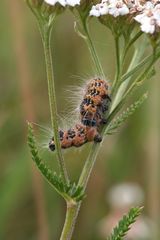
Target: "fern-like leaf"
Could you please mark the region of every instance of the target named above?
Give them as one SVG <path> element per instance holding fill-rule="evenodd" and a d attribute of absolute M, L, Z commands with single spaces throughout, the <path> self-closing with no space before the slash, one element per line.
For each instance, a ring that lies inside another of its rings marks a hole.
<path fill-rule="evenodd" d="M 132 224 L 135 222 L 136 222 L 137 217 L 141 214 L 143 208 L 141 207 L 133 207 L 135 208 L 131 208 L 127 215 L 124 215 L 122 219 L 119 221 L 118 225 L 114 228 L 112 234 L 106 239 L 109 240 L 123 240 L 123 238 L 127 233 L 130 229 Z"/>
<path fill-rule="evenodd" d="M 70 201 L 74 201 L 76 202 L 81 201 L 84 196 L 84 191 L 83 187 L 79 186 L 78 186 L 74 183 L 68 182 L 70 183 L 64 183 L 61 176 L 58 176 L 56 172 L 52 172 L 52 171 L 42 160 L 39 156 L 38 150 L 36 145 L 36 141 L 34 136 L 33 133 L 33 129 L 31 124 L 29 122 L 28 124 L 28 143 L 32 157 L 33 160 L 41 173 L 44 177 L 49 183 L 65 200 Z"/>
<path fill-rule="evenodd" d="M 139 99 L 126 109 L 126 111 L 122 112 L 119 116 L 110 123 L 105 132 L 105 134 L 111 135 L 111 134 L 115 133 L 115 130 L 121 126 L 128 118 L 130 116 L 141 106 L 146 99 L 147 99 L 148 95 L 146 92 L 145 94 L 140 97 Z"/>

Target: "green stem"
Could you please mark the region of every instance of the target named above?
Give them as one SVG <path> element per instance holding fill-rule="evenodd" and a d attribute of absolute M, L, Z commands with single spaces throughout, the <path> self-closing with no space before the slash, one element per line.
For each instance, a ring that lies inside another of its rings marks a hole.
<path fill-rule="evenodd" d="M 153 54 L 152 54 L 148 56 L 143 60 L 139 63 L 133 68 L 123 75 L 120 82 L 121 84 L 123 82 L 129 78 L 138 71 L 146 64 L 152 60 L 153 56 Z"/>
<path fill-rule="evenodd" d="M 120 56 L 120 49 L 119 42 L 120 38 L 119 36 L 115 36 L 115 45 L 116 51 L 117 65 L 116 76 L 112 86 L 112 95 L 113 97 L 116 91 L 119 87 L 121 83 L 120 80 L 124 65 L 126 56 L 128 52 L 128 51 L 133 44 L 137 41 L 142 34 L 142 31 L 140 31 L 129 41 L 125 41 L 126 44 L 125 45 L 124 50 L 122 50 L 122 54 Z"/>
<path fill-rule="evenodd" d="M 119 36 L 116 36 L 115 38 L 115 42 L 116 56 L 116 61 L 117 67 L 115 81 L 117 82 L 119 78 L 120 73 L 121 71 L 120 72 L 121 66 L 121 60 L 120 55 L 119 40 Z M 113 89 L 114 87 L 114 82 L 113 84 Z"/>
<path fill-rule="evenodd" d="M 45 56 L 46 69 L 47 75 L 48 88 L 49 102 L 50 107 L 51 123 L 54 135 L 54 138 L 57 156 L 58 161 L 61 174 L 64 182 L 68 182 L 68 178 L 67 171 L 65 165 L 64 159 L 62 153 L 59 136 L 58 123 L 58 118 L 57 109 L 56 98 L 54 81 L 53 66 L 51 52 L 51 48 L 50 43 L 52 28 L 48 26 L 42 25 L 40 27 L 42 38 Z"/>
<path fill-rule="evenodd" d="M 88 18 L 84 17 L 79 10 L 77 10 L 73 12 L 79 26 L 81 30 L 77 29 L 76 30 L 77 34 L 83 38 L 86 42 L 92 59 L 97 73 L 99 76 L 100 77 L 104 77 L 105 79 L 105 75 L 100 61 L 96 50 L 91 37 L 90 34 L 88 23 Z M 77 27 L 77 24 L 76 25 Z"/>
<path fill-rule="evenodd" d="M 86 188 L 88 181 L 89 178 L 93 168 L 94 164 L 96 160 L 97 156 L 100 146 L 100 144 L 94 143 L 93 144 L 88 157 L 86 161 L 81 174 L 79 180 L 78 185 L 80 186 L 84 186 L 82 187 Z"/>
<path fill-rule="evenodd" d="M 124 53 L 123 59 L 125 59 L 126 55 L 127 55 L 128 51 L 130 48 L 136 41 L 143 33 L 142 31 L 139 31 L 129 42 L 126 46 Z"/>
<path fill-rule="evenodd" d="M 96 50 L 92 41 L 92 37 L 91 39 L 90 35 L 87 22 L 84 22 L 82 19 L 82 23 L 83 29 L 85 33 L 85 37 L 86 37 L 85 39 L 91 55 L 92 59 L 96 69 L 97 73 L 99 76 L 100 77 L 105 77 L 105 75 L 98 56 Z"/>
<path fill-rule="evenodd" d="M 116 58 L 116 73 L 115 78 L 112 85 L 112 94 L 113 96 L 116 91 L 117 85 L 120 77 L 121 71 L 121 59 L 120 55 L 119 40 L 119 36 L 115 36 L 115 42 Z"/>
<path fill-rule="evenodd" d="M 81 202 L 74 205 L 69 203 L 67 205 L 67 209 L 65 222 L 60 240 L 70 240 L 72 236 L 73 231 L 79 211 L 81 206 Z M 91 173 L 95 163 L 98 152 L 100 148 L 100 144 L 94 143 L 92 146 L 92 148 L 88 157 L 86 161 L 79 179 L 78 185 L 84 187 L 84 191 L 85 190 Z"/>
<path fill-rule="evenodd" d="M 143 44 L 143 46 L 139 48 L 136 48 L 134 52 L 134 54 L 130 63 L 126 74 L 132 72 L 134 74 L 138 68 L 134 67 L 136 66 L 141 67 L 146 63 L 144 63 L 141 65 L 142 64 L 140 64 L 136 65 L 138 63 L 136 62 L 139 62 L 143 55 L 146 48 L 145 44 Z M 128 86 L 130 82 L 132 74 L 131 76 L 130 74 L 130 78 L 129 76 L 125 81 L 120 80 L 119 82 L 118 89 L 118 90 L 115 97 L 113 103 L 112 101 L 111 111 L 117 106 L 121 99 Z M 122 75 L 122 78 L 121 79 L 124 77 Z M 135 69 L 134 70 L 134 71 L 131 70 Z"/>
<path fill-rule="evenodd" d="M 62 233 L 60 239 L 61 240 L 69 240 L 71 239 L 75 224 L 76 220 L 80 207 L 80 203 L 76 203 L 76 204 L 68 202 L 67 204 L 67 208 L 66 217 Z"/>

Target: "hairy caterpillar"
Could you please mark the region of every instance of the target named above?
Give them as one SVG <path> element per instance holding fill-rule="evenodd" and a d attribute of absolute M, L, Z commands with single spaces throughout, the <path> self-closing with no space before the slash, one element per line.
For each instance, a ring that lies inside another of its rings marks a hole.
<path fill-rule="evenodd" d="M 108 110 L 109 104 L 111 100 L 110 101 L 109 92 L 109 86 L 107 82 L 106 81 L 99 78 L 94 78 L 96 79 L 89 80 L 91 81 L 87 84 L 84 96 L 79 108 L 80 120 L 81 123 L 76 124 L 74 127 L 69 129 L 65 131 L 61 130 L 59 132 L 60 141 L 62 149 L 63 148 L 68 148 L 72 146 L 78 147 L 81 146 L 87 142 L 91 142 L 92 141 L 96 142 L 100 142 L 102 139 L 98 131 L 100 126 L 100 125 L 105 124 L 107 120 L 104 117 L 105 112 Z M 49 143 L 49 149 L 52 151 L 56 150 L 55 149 L 54 136 Z"/>

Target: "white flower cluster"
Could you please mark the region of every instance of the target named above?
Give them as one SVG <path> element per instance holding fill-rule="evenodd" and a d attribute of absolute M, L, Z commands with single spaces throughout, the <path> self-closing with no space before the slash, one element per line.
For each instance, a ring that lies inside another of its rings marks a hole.
<path fill-rule="evenodd" d="M 134 18 L 135 20 L 141 24 L 141 30 L 144 32 L 152 34 L 157 31 L 159 31 L 160 25 L 160 4 L 155 4 L 151 2 L 147 2 L 143 7 L 144 7 L 142 12 Z"/>
<path fill-rule="evenodd" d="M 64 7 L 68 5 L 69 6 L 75 7 L 73 6 L 78 5 L 80 4 L 80 0 L 44 0 L 45 2 L 53 6 L 57 3 L 58 3 Z"/>
<path fill-rule="evenodd" d="M 160 31 L 160 0 L 153 0 L 149 1 L 145 0 L 101 0 L 101 3 L 92 6 L 92 8 L 90 11 L 90 16 L 94 16 L 98 17 L 109 14 L 115 17 L 126 15 L 132 15 L 134 20 L 140 23 L 141 25 L 141 30 L 144 32 L 152 34 L 158 31 Z"/>
<path fill-rule="evenodd" d="M 109 14 L 114 16 L 114 17 L 125 15 L 129 13 L 129 10 L 127 6 L 123 1 L 124 0 L 101 0 L 103 1 L 99 4 L 93 6 L 90 12 L 90 16 L 94 16 L 99 17 L 99 16 Z"/>

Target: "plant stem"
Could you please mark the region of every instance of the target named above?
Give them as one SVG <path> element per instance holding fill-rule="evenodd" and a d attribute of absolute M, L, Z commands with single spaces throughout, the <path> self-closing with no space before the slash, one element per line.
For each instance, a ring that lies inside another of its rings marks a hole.
<path fill-rule="evenodd" d="M 42 25 L 40 27 L 42 38 L 45 56 L 46 68 L 47 76 L 48 88 L 49 102 L 50 108 L 51 122 L 52 128 L 54 135 L 54 140 L 56 149 L 57 157 L 61 174 L 64 182 L 68 182 L 68 178 L 67 171 L 65 165 L 64 159 L 63 157 L 61 148 L 60 143 L 58 127 L 58 120 L 57 109 L 56 98 L 54 81 L 53 66 L 51 52 L 51 48 L 50 44 L 51 34 L 52 29 L 48 26 Z"/>
<path fill-rule="evenodd" d="M 124 53 L 123 60 L 125 58 L 127 53 L 130 48 L 136 41 L 143 33 L 142 31 L 139 31 L 129 42 L 126 47 Z"/>
<path fill-rule="evenodd" d="M 127 73 L 131 73 L 132 73 L 131 75 L 128 74 L 128 78 L 124 81 L 120 80 L 123 78 L 123 75 L 119 81 L 118 90 L 115 97 L 113 103 L 112 101 L 111 111 L 111 113 L 116 106 L 117 106 L 121 99 L 130 82 L 132 75 L 134 73 L 142 66 L 146 63 L 142 61 L 143 63 L 142 65 L 140 61 L 140 60 L 142 57 L 146 48 L 146 46 L 144 43 L 143 46 L 139 48 L 136 48 L 133 55 L 132 59 L 130 63 L 126 74 L 125 75 L 126 77 Z M 138 62 L 139 64 L 136 63 Z M 135 66 L 136 64 L 136 68 Z"/>
<path fill-rule="evenodd" d="M 94 143 L 93 144 L 88 157 L 86 161 L 81 174 L 79 180 L 78 185 L 80 186 L 84 186 L 82 187 L 86 188 L 87 184 L 89 178 L 95 162 L 96 160 L 100 145 L 101 144 Z"/>
<path fill-rule="evenodd" d="M 67 204 L 67 208 L 66 217 L 62 233 L 60 239 L 61 240 L 69 240 L 71 239 L 75 224 L 76 220 L 80 207 L 81 204 L 79 203 L 73 204 L 69 202 Z"/>
<path fill-rule="evenodd" d="M 119 36 L 115 36 L 115 43 L 116 59 L 116 71 L 115 78 L 112 85 L 112 97 L 116 91 L 117 85 L 121 74 L 121 70 L 122 64 L 120 55 L 119 40 L 120 37 Z"/>
<path fill-rule="evenodd" d="M 126 56 L 130 48 L 137 40 L 142 35 L 142 31 L 140 31 L 129 41 L 125 41 L 125 44 L 126 42 L 123 52 L 122 50 L 122 54 L 120 54 L 120 36 L 115 36 L 115 45 L 116 53 L 117 65 L 116 76 L 112 86 L 112 96 L 114 96 L 116 91 L 119 87 L 121 83 L 121 76 L 123 69 L 125 61 Z M 143 49 L 143 45 L 142 48 L 141 46 L 142 50 L 140 48 L 140 52 L 142 52 L 144 48 Z M 126 83 L 125 85 L 127 85 Z M 129 67 L 130 69 L 130 66 Z M 113 107 L 113 104 L 112 105 Z"/>
<path fill-rule="evenodd" d="M 90 51 L 91 56 L 96 69 L 97 73 L 99 76 L 100 77 L 105 77 L 105 75 L 98 56 L 96 50 L 92 41 L 92 37 L 91 39 L 90 35 L 87 22 L 85 20 L 85 22 L 82 20 L 83 29 L 85 33 L 86 38 L 85 39 L 88 47 Z"/>
<path fill-rule="evenodd" d="M 119 40 L 119 36 L 116 36 L 115 39 L 115 43 L 116 57 L 116 63 L 117 67 L 116 72 L 115 83 L 118 81 L 119 77 L 121 70 L 120 72 L 121 66 L 121 60 L 120 55 Z M 114 87 L 114 82 L 113 84 L 113 89 Z"/>
<path fill-rule="evenodd" d="M 78 203 L 74 205 L 68 203 L 67 205 L 67 209 L 65 222 L 60 240 L 69 240 L 71 239 L 74 228 L 81 205 L 81 202 Z M 90 153 L 86 161 L 79 179 L 78 185 L 84 187 L 84 191 L 85 190 L 91 173 L 95 162 L 96 160 L 97 155 L 100 148 L 100 144 L 94 143 L 92 146 Z"/>

